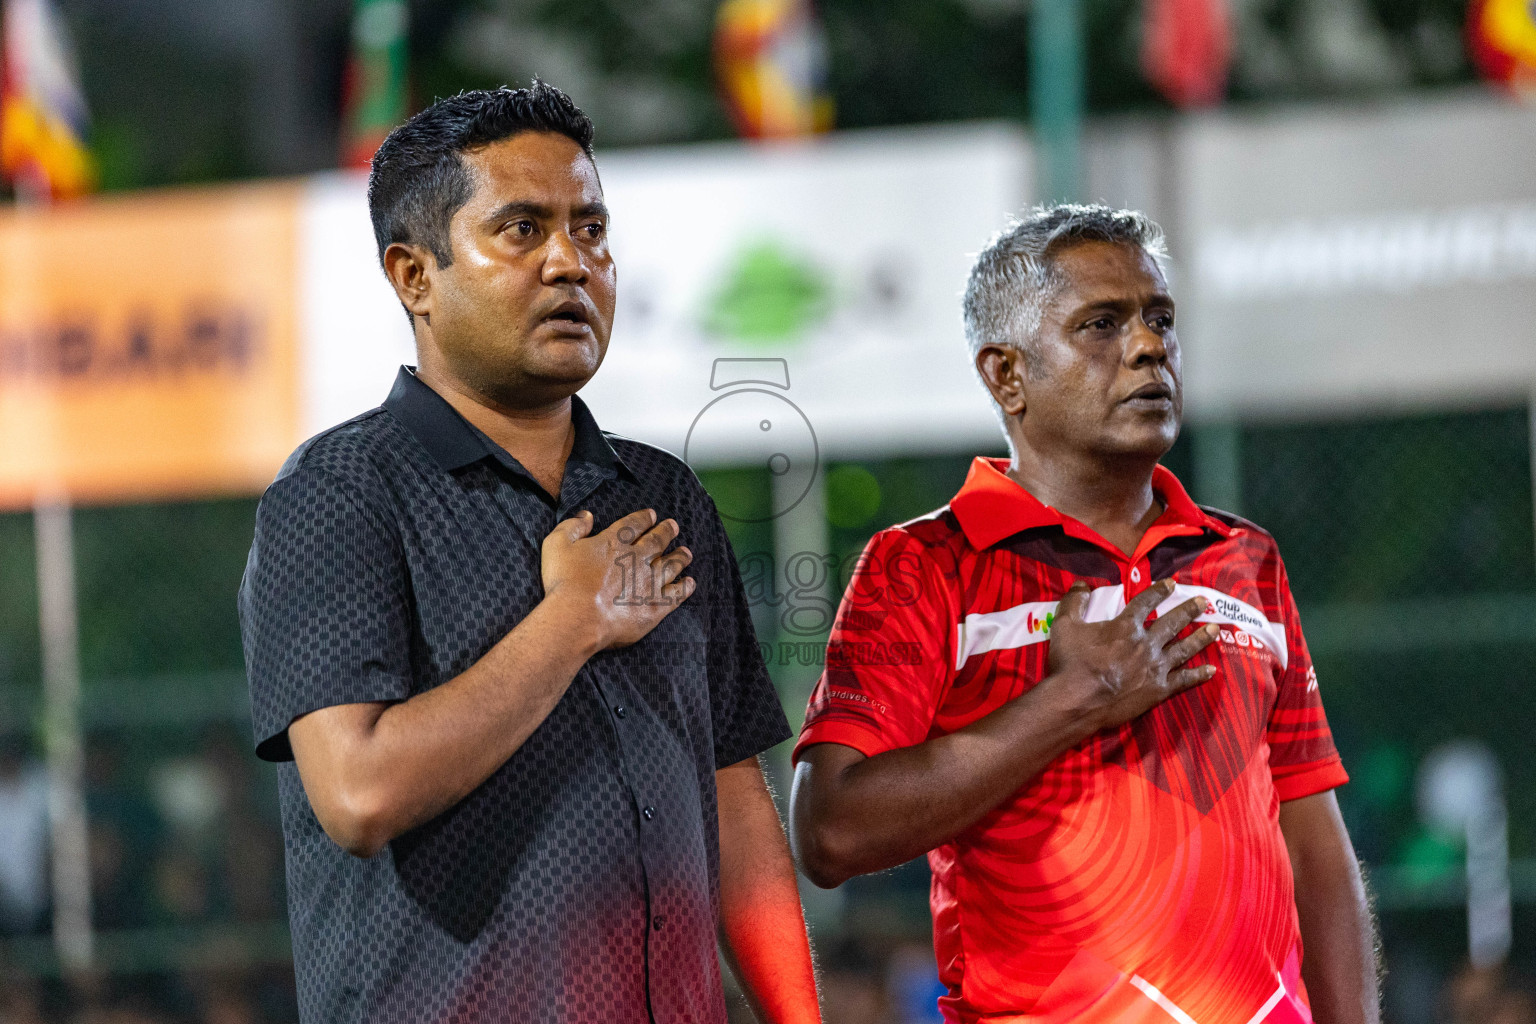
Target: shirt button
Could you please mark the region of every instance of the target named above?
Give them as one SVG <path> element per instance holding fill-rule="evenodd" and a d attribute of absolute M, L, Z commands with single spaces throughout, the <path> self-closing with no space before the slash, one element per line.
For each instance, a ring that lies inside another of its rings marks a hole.
<path fill-rule="evenodd" d="M 665 915 L 656 915 L 653 919 L 653 929 L 659 931 L 663 929 L 665 922 Z"/>
<path fill-rule="evenodd" d="M 1139 583 L 1141 579 L 1141 575 L 1138 568 L 1133 568 L 1130 574 L 1131 581 L 1134 583 Z"/>
<path fill-rule="evenodd" d="M 647 806 L 642 811 L 643 818 L 648 821 L 653 819 L 655 815 L 655 808 L 651 806 Z"/>
<path fill-rule="evenodd" d="M 615 716 L 621 719 L 625 718 L 627 714 L 627 709 L 621 705 L 614 708 Z"/>

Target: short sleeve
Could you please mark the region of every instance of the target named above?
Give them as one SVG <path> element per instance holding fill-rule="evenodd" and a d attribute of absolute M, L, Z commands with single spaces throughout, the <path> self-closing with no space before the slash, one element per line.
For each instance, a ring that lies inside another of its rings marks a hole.
<path fill-rule="evenodd" d="M 716 511 L 706 496 L 708 527 L 713 564 L 709 573 L 711 592 L 705 595 L 709 618 L 707 665 L 716 770 L 722 769 L 763 752 L 793 735 L 759 647 L 735 554 Z"/>
<path fill-rule="evenodd" d="M 1301 628 L 1299 615 L 1283 564 L 1278 569 L 1277 591 L 1286 637 L 1288 658 L 1286 668 L 1282 671 L 1275 704 L 1268 721 L 1266 738 L 1270 751 L 1270 767 L 1275 788 L 1281 801 L 1294 800 L 1343 785 L 1349 780 L 1334 744 L 1321 699 L 1318 680 Z"/>
<path fill-rule="evenodd" d="M 925 741 L 953 677 L 955 615 L 952 608 L 952 585 L 937 562 L 939 556 L 900 529 L 876 533 L 861 556 L 843 598 L 829 640 L 824 671 L 811 696 L 803 729 L 793 755 L 795 762 L 809 745 L 826 742 L 850 746 L 867 756 Z"/>
<path fill-rule="evenodd" d="M 314 710 L 338 704 L 402 700 L 409 696 L 411 622 L 408 578 L 398 535 L 381 502 L 329 473 L 301 466 L 269 487 L 258 508 L 255 534 L 240 591 L 239 608 L 258 757 L 275 762 L 293 759 L 286 729 L 295 718 Z"/>

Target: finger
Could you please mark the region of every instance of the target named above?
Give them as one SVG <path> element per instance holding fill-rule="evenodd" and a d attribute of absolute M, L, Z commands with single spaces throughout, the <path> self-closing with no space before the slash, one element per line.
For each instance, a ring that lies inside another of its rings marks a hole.
<path fill-rule="evenodd" d="M 1205 611 L 1206 598 L 1196 597 L 1182 603 L 1159 617 L 1148 630 L 1149 637 L 1160 645 L 1166 644 Z"/>
<path fill-rule="evenodd" d="M 635 541 L 635 546 L 642 556 L 648 559 L 660 554 L 680 534 L 680 527 L 674 519 L 667 519 L 658 523 Z"/>
<path fill-rule="evenodd" d="M 660 557 L 654 564 L 658 580 L 663 584 L 673 581 L 692 561 L 691 551 L 685 547 L 680 547 L 673 551 Z"/>
<path fill-rule="evenodd" d="M 696 588 L 696 580 L 692 577 L 682 577 L 660 588 L 660 593 L 665 603 L 672 605 L 679 604 L 692 594 Z"/>
<path fill-rule="evenodd" d="M 1171 674 L 1167 677 L 1169 688 L 1173 693 L 1181 692 L 1208 681 L 1216 674 L 1217 668 L 1213 665 L 1205 665 L 1190 669 L 1182 669 Z"/>
<path fill-rule="evenodd" d="M 1174 587 L 1174 580 L 1165 578 L 1154 583 L 1129 601 L 1121 617 L 1129 617 L 1138 625 L 1144 624 L 1154 609 L 1172 594 Z"/>
<path fill-rule="evenodd" d="M 614 534 L 621 543 L 630 544 L 655 524 L 657 516 L 654 510 L 647 508 L 633 512 L 617 520 L 602 532 Z"/>
<path fill-rule="evenodd" d="M 1088 602 L 1091 589 L 1086 582 L 1079 580 L 1071 585 L 1058 604 L 1056 612 L 1056 618 L 1077 621 L 1082 621 Z"/>
<path fill-rule="evenodd" d="M 1219 627 L 1214 624 L 1206 624 L 1178 642 L 1167 647 L 1164 652 L 1168 665 L 1173 666 L 1182 665 L 1213 642 L 1219 634 Z"/>
<path fill-rule="evenodd" d="M 557 523 L 547 538 L 562 538 L 568 543 L 572 543 L 585 537 L 590 533 L 594 522 L 594 518 L 591 512 L 584 510 L 572 517 Z"/>

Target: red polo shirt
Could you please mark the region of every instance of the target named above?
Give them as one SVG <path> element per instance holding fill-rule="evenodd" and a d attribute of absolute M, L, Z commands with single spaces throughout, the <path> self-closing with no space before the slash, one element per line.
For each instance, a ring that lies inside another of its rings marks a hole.
<path fill-rule="evenodd" d="M 1117 729 L 1103 731 L 1057 759 L 1046 771 L 954 839 L 931 852 L 931 903 L 946 1019 L 954 1021 L 1157 1024 L 1281 1024 L 1311 1020 L 1299 974 L 1301 949 L 1288 855 L 1278 824 L 1279 803 L 1336 787 L 1348 780 L 1332 741 L 1286 574 L 1272 537 L 1246 520 L 1197 507 L 1173 475 L 1159 467 L 1153 485 L 1166 509 L 1129 557 L 1084 525 L 1045 506 L 1006 476 L 1007 460 L 977 459 L 961 491 L 946 509 L 875 535 L 843 600 L 795 756 L 813 743 L 838 742 L 871 756 L 961 729 L 1033 687 L 1044 675 L 1055 604 L 1077 579 L 1092 586 L 1088 619 L 1108 619 L 1153 581 L 1172 576 L 1178 587 L 1159 612 L 1199 594 L 1208 601 L 1198 621 L 1220 623 L 1220 638 L 1189 664 L 1216 664 L 1216 676 Z"/>

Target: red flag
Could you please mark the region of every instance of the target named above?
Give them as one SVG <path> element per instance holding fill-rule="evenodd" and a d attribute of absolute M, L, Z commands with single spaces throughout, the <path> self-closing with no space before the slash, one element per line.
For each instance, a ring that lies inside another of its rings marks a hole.
<path fill-rule="evenodd" d="M 1170 102 L 1179 107 L 1214 106 L 1224 98 L 1231 51 L 1230 23 L 1225 0 L 1145 0 L 1141 58 L 1143 70 L 1149 82 Z"/>

